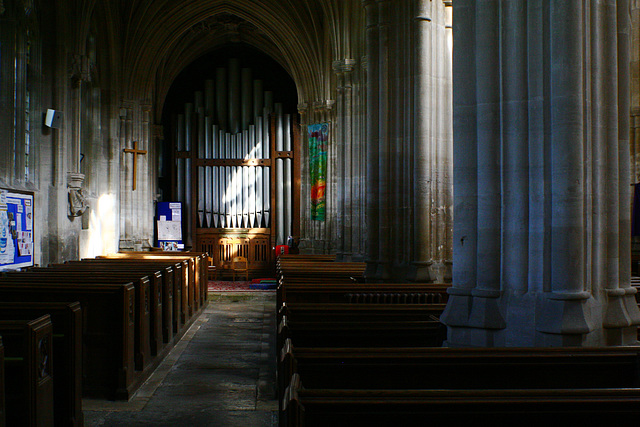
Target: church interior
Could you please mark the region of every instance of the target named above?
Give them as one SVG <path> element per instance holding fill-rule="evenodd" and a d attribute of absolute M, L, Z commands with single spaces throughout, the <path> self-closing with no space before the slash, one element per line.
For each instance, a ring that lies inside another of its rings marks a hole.
<path fill-rule="evenodd" d="M 0 277 L 0 426 L 84 425 L 83 400 L 131 401 L 187 336 L 228 312 L 208 292 L 211 278 L 275 281 L 278 288 L 257 298 L 256 317 L 270 326 L 275 407 L 258 425 L 424 425 L 425 419 L 451 425 L 481 418 L 506 426 L 525 417 L 543 422 L 568 414 L 580 421 L 637 419 L 640 414 L 640 119 L 640 0 L 57 0 L 0 0 Z"/>

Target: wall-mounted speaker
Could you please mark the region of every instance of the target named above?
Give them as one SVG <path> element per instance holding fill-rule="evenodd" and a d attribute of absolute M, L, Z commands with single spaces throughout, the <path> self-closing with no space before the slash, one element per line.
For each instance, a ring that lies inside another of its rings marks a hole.
<path fill-rule="evenodd" d="M 51 128 L 60 128 L 62 120 L 62 113 L 63 112 L 50 109 L 48 109 L 45 118 L 45 125 Z"/>

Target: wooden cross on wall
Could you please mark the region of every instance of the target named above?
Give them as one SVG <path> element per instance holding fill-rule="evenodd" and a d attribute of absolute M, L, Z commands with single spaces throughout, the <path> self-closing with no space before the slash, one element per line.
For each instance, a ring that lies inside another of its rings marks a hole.
<path fill-rule="evenodd" d="M 137 146 L 138 142 L 137 141 L 133 141 L 133 149 L 127 148 L 126 147 L 123 151 L 126 153 L 132 153 L 134 154 L 133 163 L 133 182 L 132 191 L 136 191 L 137 171 L 137 155 L 146 155 L 148 151 L 144 150 L 138 150 Z"/>

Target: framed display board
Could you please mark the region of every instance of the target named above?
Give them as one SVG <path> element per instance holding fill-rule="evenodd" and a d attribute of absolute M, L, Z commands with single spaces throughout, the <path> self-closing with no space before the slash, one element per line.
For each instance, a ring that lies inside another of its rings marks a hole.
<path fill-rule="evenodd" d="M 13 270 L 33 265 L 33 243 L 34 223 L 33 219 L 34 209 L 34 200 L 33 193 L 4 189 L 0 188 L 0 271 Z"/>
<path fill-rule="evenodd" d="M 182 238 L 182 207 L 181 202 L 157 202 L 156 230 L 157 234 L 157 246 L 166 251 L 176 251 L 184 249 L 184 244 Z"/>

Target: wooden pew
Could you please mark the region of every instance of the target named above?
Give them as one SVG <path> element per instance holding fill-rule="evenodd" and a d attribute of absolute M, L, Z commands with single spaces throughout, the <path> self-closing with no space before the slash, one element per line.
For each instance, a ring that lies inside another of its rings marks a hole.
<path fill-rule="evenodd" d="M 6 427 L 6 415 L 5 396 L 4 361 L 4 346 L 2 341 L 2 337 L 0 335 L 0 427 Z"/>
<path fill-rule="evenodd" d="M 181 261 L 186 260 L 189 264 L 189 269 L 187 274 L 188 280 L 187 293 L 188 317 L 192 316 L 200 310 L 206 304 L 207 284 L 207 254 L 196 252 L 183 252 L 156 251 L 152 252 L 124 252 L 97 257 L 101 259 L 115 259 L 148 260 L 170 260 Z"/>
<path fill-rule="evenodd" d="M 357 320 L 362 317 L 373 318 L 381 318 L 389 320 L 424 320 L 431 317 L 440 317 L 446 305 L 442 303 L 438 304 L 376 304 L 342 303 L 291 303 L 283 302 L 278 312 L 278 317 L 287 316 L 290 322 L 301 321 L 319 321 L 323 320 L 336 321 L 346 321 Z"/>
<path fill-rule="evenodd" d="M 28 272 L 53 277 L 66 277 L 70 279 L 82 281 L 86 279 L 104 281 L 133 282 L 137 289 L 137 298 L 144 298 L 144 304 L 135 306 L 145 311 L 136 313 L 137 320 L 136 335 L 136 340 L 140 340 L 136 349 L 137 358 L 136 369 L 141 370 L 150 363 L 151 358 L 160 352 L 164 345 L 163 337 L 165 328 L 171 328 L 170 324 L 164 326 L 163 322 L 166 316 L 165 310 L 171 312 L 173 302 L 171 293 L 166 292 L 162 274 L 158 269 L 131 270 L 115 265 L 90 265 L 84 262 L 71 262 L 66 264 L 59 264 L 44 268 L 33 269 Z M 165 294 L 169 299 L 165 300 Z M 145 338 L 140 339 L 144 334 Z"/>
<path fill-rule="evenodd" d="M 482 423 L 501 426 L 524 425 L 542 425 L 560 420 L 571 420 L 572 425 L 607 425 L 613 420 L 624 425 L 634 425 L 640 413 L 636 408 L 640 403 L 638 389 L 575 389 L 441 390 L 415 390 L 311 389 L 306 387 L 296 375 L 287 391 L 280 417 L 280 426 L 344 426 L 364 425 L 371 426 L 424 426 L 427 419 L 429 425 L 476 425 Z"/>
<path fill-rule="evenodd" d="M 55 284 L 61 282 L 74 283 L 80 286 L 87 284 L 96 284 L 119 285 L 131 282 L 135 288 L 134 321 L 134 350 L 135 370 L 144 371 L 152 362 L 151 348 L 151 341 L 156 342 L 162 338 L 158 334 L 159 327 L 156 331 L 151 329 L 152 308 L 155 317 L 161 315 L 161 311 L 154 299 L 149 276 L 122 274 L 116 272 L 92 270 L 90 275 L 88 270 L 58 269 L 53 268 L 43 270 L 5 273 L 4 281 L 13 280 L 20 282 L 24 281 Z"/>
<path fill-rule="evenodd" d="M 187 260 L 189 261 L 190 267 L 193 271 L 193 279 L 195 283 L 194 290 L 194 296 L 197 305 L 196 309 L 205 304 L 207 299 L 208 255 L 206 252 L 185 251 L 184 252 L 164 251 L 155 251 L 151 253 L 144 251 L 142 252 L 121 252 L 108 257 L 142 258 L 147 259 Z"/>
<path fill-rule="evenodd" d="M 364 316 L 348 321 L 302 321 L 290 322 L 285 315 L 279 323 L 277 340 L 279 349 L 286 339 L 290 338 L 296 346 L 307 347 L 377 347 L 381 346 L 396 347 L 425 346 L 441 346 L 446 336 L 446 330 L 437 317 L 432 316 L 427 320 L 390 320 Z"/>
<path fill-rule="evenodd" d="M 24 302 L 31 301 L 58 302 L 79 301 L 82 308 L 83 322 L 83 395 L 89 397 L 105 397 L 115 399 L 128 399 L 141 384 L 134 376 L 135 289 L 132 283 L 118 284 L 105 284 L 89 283 L 83 284 L 62 282 L 58 283 L 26 282 L 14 279 L 0 278 L 0 301 Z"/>
<path fill-rule="evenodd" d="M 636 347 L 590 348 L 485 348 L 481 349 L 415 348 L 398 349 L 294 348 L 288 343 L 283 354 L 283 362 L 291 375 L 291 385 L 284 395 L 281 421 L 286 425 L 334 425 L 348 425 L 355 421 L 362 423 L 387 423 L 395 419 L 412 426 L 414 422 L 446 422 L 461 426 L 473 421 L 516 422 L 540 414 L 555 416 L 570 413 L 584 421 L 593 421 L 592 416 L 604 413 L 610 416 L 640 415 L 640 373 L 637 368 L 640 357 L 640 349 Z M 412 414 L 417 418 L 404 418 Z"/>
<path fill-rule="evenodd" d="M 53 336 L 50 316 L 46 315 L 32 320 L 18 320 L 0 321 L 0 334 L 3 338 L 5 371 L 6 409 L 6 425 L 11 426 L 53 426 L 54 416 L 53 407 L 52 345 Z"/>
<path fill-rule="evenodd" d="M 136 260 L 124 258 L 120 259 L 114 259 L 97 258 L 93 259 L 84 259 L 80 261 L 69 261 L 68 264 L 83 263 L 87 265 L 102 265 L 106 267 L 117 265 L 121 268 L 136 271 L 147 269 L 160 269 L 163 277 L 163 284 L 167 284 L 163 298 L 166 302 L 169 298 L 173 301 L 172 314 L 163 313 L 163 319 L 170 317 L 173 325 L 171 333 L 168 330 L 162 334 L 167 337 L 165 342 L 170 342 L 170 337 L 176 334 L 181 330 L 188 319 L 188 300 L 189 272 L 189 262 L 186 260 L 164 260 L 160 259 L 152 260 L 146 260 L 142 264 Z M 174 287 L 169 287 L 172 282 Z"/>
<path fill-rule="evenodd" d="M 52 271 L 53 269 L 63 271 L 76 271 L 83 274 L 94 272 L 102 277 L 105 274 L 114 275 L 116 274 L 126 278 L 148 277 L 150 281 L 150 294 L 151 298 L 150 323 L 153 334 L 151 341 L 151 354 L 155 355 L 159 353 L 164 345 L 171 342 L 173 337 L 173 312 L 180 309 L 179 303 L 174 300 L 174 265 L 155 265 L 134 266 L 128 263 L 110 262 L 93 262 L 94 260 L 87 261 L 70 261 L 64 264 L 54 265 L 43 269 L 43 271 Z M 180 297 L 181 292 L 177 292 Z"/>
<path fill-rule="evenodd" d="M 364 281 L 364 272 L 366 268 L 366 263 L 343 262 L 279 262 L 276 269 L 280 282 L 285 283 L 309 283 L 319 281 L 329 281 L 332 279 L 339 280 Z"/>
<path fill-rule="evenodd" d="M 82 397 L 82 314 L 79 302 L 66 303 L 36 302 L 0 302 L 0 320 L 33 319 L 46 315 L 50 316 L 53 328 L 53 339 L 52 350 L 54 381 L 53 387 L 54 397 L 54 420 L 56 425 L 73 426 L 83 426 Z"/>
<path fill-rule="evenodd" d="M 300 303 L 304 302 L 313 303 L 391 303 L 446 303 L 448 298 L 447 290 L 451 284 L 409 283 L 298 283 L 294 284 L 285 284 L 278 287 L 277 292 L 278 307 L 284 302 L 291 303 Z"/>
<path fill-rule="evenodd" d="M 195 259 L 191 257 L 180 256 L 172 257 L 161 255 L 164 252 L 151 252 L 146 254 L 124 253 L 110 254 L 96 257 L 95 261 L 106 261 L 111 262 L 116 260 L 123 263 L 129 263 L 133 266 L 138 266 L 146 264 L 151 265 L 155 262 L 165 263 L 169 262 L 184 263 L 185 268 L 182 269 L 181 285 L 181 315 L 180 320 L 183 325 L 197 312 L 196 293 L 196 288 L 198 281 L 195 276 L 201 276 L 197 272 Z M 93 261 L 88 259 L 84 259 L 81 261 Z"/>
<path fill-rule="evenodd" d="M 335 254 L 279 254 L 277 260 L 278 261 L 294 261 L 317 262 L 333 262 L 337 259 Z"/>

